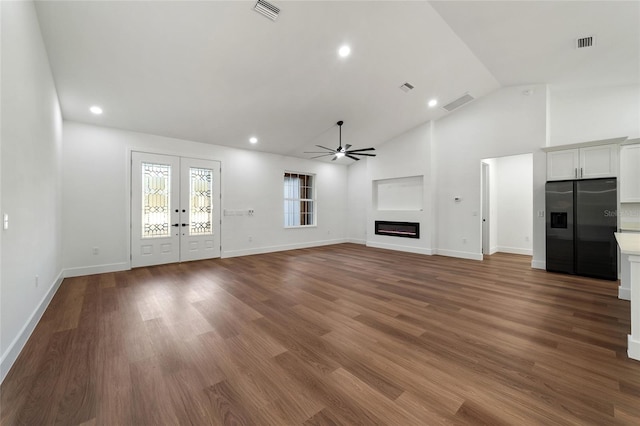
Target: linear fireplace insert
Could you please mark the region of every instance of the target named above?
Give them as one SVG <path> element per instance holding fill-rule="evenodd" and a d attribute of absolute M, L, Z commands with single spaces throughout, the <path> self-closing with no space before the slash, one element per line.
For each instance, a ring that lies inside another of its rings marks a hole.
<path fill-rule="evenodd" d="M 385 221 L 375 221 L 375 234 L 380 235 L 384 235 L 408 238 L 419 238 L 420 223 L 414 222 L 407 222 Z"/>

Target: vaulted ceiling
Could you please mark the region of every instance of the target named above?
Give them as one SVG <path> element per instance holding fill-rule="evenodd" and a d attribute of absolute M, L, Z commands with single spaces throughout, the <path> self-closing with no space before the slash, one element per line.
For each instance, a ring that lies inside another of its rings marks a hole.
<path fill-rule="evenodd" d="M 317 144 L 335 147 L 338 133 L 335 121 L 344 120 L 343 141 L 356 147 L 375 146 L 419 124 L 449 113 L 439 107 L 467 93 L 479 98 L 502 86 L 547 83 L 553 88 L 594 87 L 640 83 L 640 2 L 587 1 L 553 2 L 503 1 L 489 2 L 361 1 L 347 2 L 273 1 L 282 11 L 275 22 L 253 11 L 254 1 L 41 1 L 36 7 L 65 119 L 190 140 L 302 157 Z M 584 36 L 595 36 L 595 47 L 576 50 L 575 39 Z M 352 54 L 344 59 L 336 55 L 339 46 L 350 45 Z M 100 105 L 105 113 L 96 117 L 88 111 L 91 105 Z M 415 87 L 407 93 L 399 88 L 406 81 Z M 431 108 L 426 102 L 437 98 L 439 106 Z M 260 141 L 252 146 L 247 139 L 255 135 Z"/>

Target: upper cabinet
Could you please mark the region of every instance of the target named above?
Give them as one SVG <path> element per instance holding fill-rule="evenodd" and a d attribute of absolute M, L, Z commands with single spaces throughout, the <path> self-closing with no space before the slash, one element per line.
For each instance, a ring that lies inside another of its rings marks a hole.
<path fill-rule="evenodd" d="M 617 177 L 618 147 L 615 143 L 610 145 L 601 145 L 547 152 L 547 181 L 560 180 L 581 179 Z"/>
<path fill-rule="evenodd" d="M 578 178 L 579 156 L 579 149 L 570 149 L 572 150 L 553 151 L 547 153 L 547 181 L 576 179 Z"/>
<path fill-rule="evenodd" d="M 631 145 L 623 145 L 620 149 L 620 181 L 619 185 L 620 191 L 620 203 L 640 203 L 640 144 L 633 144 Z"/>

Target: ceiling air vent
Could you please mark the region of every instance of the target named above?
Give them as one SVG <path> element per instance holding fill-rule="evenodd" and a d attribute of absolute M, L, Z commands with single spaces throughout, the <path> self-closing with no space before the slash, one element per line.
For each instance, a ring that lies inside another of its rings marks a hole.
<path fill-rule="evenodd" d="M 266 17 L 274 21 L 276 20 L 280 12 L 280 9 L 272 4 L 271 4 L 266 1 L 262 0 L 258 0 L 254 6 L 254 10 Z"/>
<path fill-rule="evenodd" d="M 413 89 L 414 89 L 414 86 L 411 84 L 407 82 L 406 82 L 400 86 L 400 89 L 404 91 L 404 92 L 408 92 Z"/>
<path fill-rule="evenodd" d="M 467 93 L 455 100 L 442 107 L 445 110 L 450 112 L 470 102 L 475 99 L 475 98 Z"/>
<path fill-rule="evenodd" d="M 576 39 L 576 48 L 580 49 L 581 48 L 586 48 L 591 47 L 593 46 L 595 41 L 593 36 L 587 36 L 589 37 L 584 37 Z"/>

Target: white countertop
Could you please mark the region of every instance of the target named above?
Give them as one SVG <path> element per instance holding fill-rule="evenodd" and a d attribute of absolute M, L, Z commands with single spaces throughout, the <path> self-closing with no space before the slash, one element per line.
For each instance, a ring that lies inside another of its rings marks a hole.
<path fill-rule="evenodd" d="M 620 248 L 622 254 L 631 255 L 636 255 L 640 256 L 640 234 L 631 232 L 627 233 L 623 232 L 616 232 L 614 234 Z"/>

